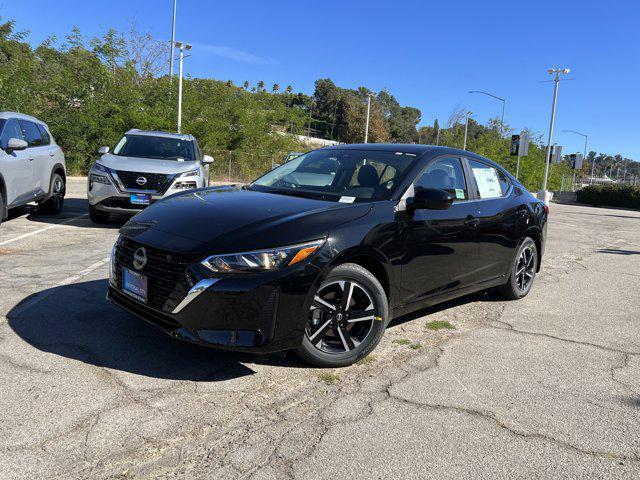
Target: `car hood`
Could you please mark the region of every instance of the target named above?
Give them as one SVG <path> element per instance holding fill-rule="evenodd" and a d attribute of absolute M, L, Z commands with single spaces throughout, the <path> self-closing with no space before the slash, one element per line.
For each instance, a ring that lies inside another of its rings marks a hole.
<path fill-rule="evenodd" d="M 198 162 L 194 161 L 181 161 L 143 158 L 123 156 L 110 154 L 106 154 L 100 158 L 99 163 L 104 166 L 114 170 L 129 171 L 148 173 L 171 174 L 181 173 L 198 168 Z"/>
<path fill-rule="evenodd" d="M 225 186 L 190 191 L 172 196 L 155 203 L 134 217 L 121 231 L 125 235 L 133 238 L 142 243 L 162 249 L 182 253 L 208 253 L 242 251 L 300 243 L 325 237 L 333 227 L 366 215 L 371 210 L 371 203 L 349 204 L 252 191 L 235 186 Z"/>

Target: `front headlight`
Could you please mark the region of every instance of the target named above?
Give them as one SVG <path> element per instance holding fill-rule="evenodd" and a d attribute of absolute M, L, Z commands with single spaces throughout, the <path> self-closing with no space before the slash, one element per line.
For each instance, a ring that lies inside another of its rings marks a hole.
<path fill-rule="evenodd" d="M 90 176 L 90 181 L 92 182 L 110 185 L 111 183 L 107 176 L 92 174 Z"/>
<path fill-rule="evenodd" d="M 92 170 L 101 171 L 99 172 L 109 173 L 109 169 L 97 162 L 93 164 Z"/>
<path fill-rule="evenodd" d="M 185 172 L 179 175 L 179 178 L 186 177 L 195 176 L 199 176 L 201 172 L 199 167 L 197 169 Z"/>
<path fill-rule="evenodd" d="M 212 271 L 218 273 L 249 272 L 274 270 L 291 266 L 304 260 L 311 256 L 325 241 L 324 239 L 311 242 L 289 246 L 241 253 L 216 255 L 211 256 L 201 262 L 206 267 Z"/>

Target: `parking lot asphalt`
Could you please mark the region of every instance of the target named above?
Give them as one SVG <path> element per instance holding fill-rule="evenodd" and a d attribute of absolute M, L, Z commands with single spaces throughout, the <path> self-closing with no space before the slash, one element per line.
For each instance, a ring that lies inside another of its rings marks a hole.
<path fill-rule="evenodd" d="M 0 478 L 275 478 L 638 478 L 640 474 L 640 212 L 552 204 L 546 255 L 530 296 L 518 302 L 505 302 L 491 293 L 476 294 L 394 321 L 372 356 L 352 367 L 335 370 L 314 369 L 290 355 L 252 356 L 221 352 L 178 342 L 106 302 L 107 261 L 120 224 L 96 227 L 88 220 L 84 179 L 70 179 L 64 213 L 55 217 L 40 216 L 34 208 L 21 209 L 0 227 Z M 426 321 L 448 320 L 456 329 L 435 331 L 425 329 Z"/>

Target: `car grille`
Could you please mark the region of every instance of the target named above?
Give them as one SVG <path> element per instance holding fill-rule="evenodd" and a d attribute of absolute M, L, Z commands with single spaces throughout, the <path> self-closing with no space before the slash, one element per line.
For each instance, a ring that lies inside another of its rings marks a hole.
<path fill-rule="evenodd" d="M 155 191 L 162 194 L 168 189 L 173 179 L 173 175 L 158 174 L 152 173 L 142 172 L 120 171 L 116 171 L 122 185 L 129 190 L 134 190 Z M 148 181 L 143 185 L 137 184 L 137 178 L 143 177 Z"/>
<path fill-rule="evenodd" d="M 193 284 L 186 271 L 187 267 L 194 262 L 196 258 L 173 254 L 149 247 L 144 245 L 147 255 L 147 264 L 140 272 L 148 277 L 148 295 L 147 302 L 148 306 L 163 312 L 170 313 L 182 301 Z M 116 246 L 115 265 L 115 281 L 117 289 L 122 291 L 123 273 L 123 267 L 136 271 L 133 265 L 134 252 L 143 245 L 126 238 L 121 238 L 120 243 Z"/>

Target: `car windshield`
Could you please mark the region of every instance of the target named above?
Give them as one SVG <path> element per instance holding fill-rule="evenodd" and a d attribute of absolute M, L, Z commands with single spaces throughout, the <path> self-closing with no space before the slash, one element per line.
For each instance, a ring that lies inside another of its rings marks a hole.
<path fill-rule="evenodd" d="M 114 155 L 178 161 L 196 161 L 193 142 L 188 140 L 160 136 L 140 135 L 125 135 L 117 144 L 113 151 Z"/>
<path fill-rule="evenodd" d="M 321 198 L 347 202 L 359 200 L 380 200 L 389 198 L 417 156 L 402 152 L 343 149 L 315 150 L 300 156 L 282 165 L 256 180 L 247 188 L 262 191 Z"/>

